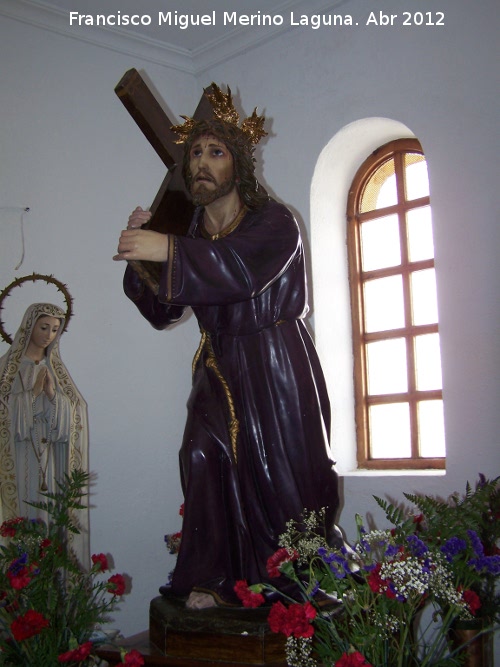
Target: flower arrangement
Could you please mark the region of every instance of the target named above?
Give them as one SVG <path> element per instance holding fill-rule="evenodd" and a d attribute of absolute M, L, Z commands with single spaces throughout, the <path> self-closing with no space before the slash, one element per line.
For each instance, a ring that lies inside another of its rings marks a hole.
<path fill-rule="evenodd" d="M 79 532 L 71 512 L 83 508 L 82 498 L 89 479 L 88 473 L 76 469 L 59 484 L 55 493 L 41 493 L 45 500 L 31 504 L 47 513 L 48 522 L 19 517 L 5 521 L 0 528 L 4 544 L 0 548 L 0 663 L 7 665 L 29 667 L 53 667 L 59 664 L 68 666 L 97 664 L 95 654 L 96 642 L 92 638 L 98 625 L 109 621 L 109 615 L 117 606 L 127 586 L 123 574 L 102 576 L 110 569 L 107 556 L 101 553 L 92 556 L 92 565 L 89 572 L 85 572 L 68 546 L 68 535 Z M 136 650 L 128 652 L 121 651 L 122 662 L 130 667 L 140 667 L 145 662 Z"/>
<path fill-rule="evenodd" d="M 421 512 L 414 517 L 418 527 L 417 534 L 428 544 L 444 553 L 452 569 L 457 587 L 472 590 L 469 599 L 474 599 L 475 616 L 483 619 L 485 624 L 494 625 L 500 623 L 500 592 L 496 592 L 496 584 L 500 571 L 500 477 L 488 481 L 481 473 L 474 488 L 467 482 L 465 494 L 453 493 L 447 501 L 442 501 L 433 497 L 403 494 Z M 378 503 L 386 512 L 386 516 L 396 528 L 405 531 L 404 514 L 377 498 Z"/>
<path fill-rule="evenodd" d="M 284 577 L 294 583 L 302 599 L 293 599 L 280 592 L 284 588 L 266 583 L 249 586 L 242 580 L 234 588 L 245 607 L 263 604 L 265 590 L 281 594 L 282 600 L 272 605 L 268 619 L 271 630 L 285 634 L 288 665 L 295 667 L 312 667 L 318 664 L 341 667 L 450 667 L 463 664 L 464 656 L 461 648 L 452 646 L 449 630 L 457 620 L 472 620 L 481 616 L 488 632 L 494 631 L 499 618 L 499 597 L 495 592 L 495 585 L 500 573 L 500 555 L 497 544 L 499 536 L 499 478 L 488 482 L 482 475 L 474 491 L 468 484 L 464 497 L 454 494 L 446 503 L 428 496 L 404 495 L 418 508 L 419 514 L 393 506 L 380 498 L 375 498 L 392 527 L 385 530 L 367 531 L 360 516 L 356 516 L 358 538 L 354 547 L 331 548 L 323 538 L 324 513 L 305 512 L 302 522 L 290 521 L 280 540 L 280 548 L 267 562 L 268 577 Z M 328 595 L 332 604 L 324 605 Z"/>

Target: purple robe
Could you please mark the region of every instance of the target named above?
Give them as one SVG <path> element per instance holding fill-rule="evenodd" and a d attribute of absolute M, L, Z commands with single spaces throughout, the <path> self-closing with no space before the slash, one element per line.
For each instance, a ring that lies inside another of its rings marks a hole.
<path fill-rule="evenodd" d="M 203 233 L 202 210 L 196 214 L 187 237 L 171 236 L 169 258 L 163 267 L 158 298 L 143 285 L 129 266 L 124 277 L 125 292 L 154 327 L 161 329 L 178 320 L 186 306 L 192 307 L 205 338 L 196 358 L 186 426 L 180 454 L 181 478 L 185 499 L 181 546 L 172 581 L 172 593 L 185 596 L 194 588 L 215 592 L 223 601 L 234 602 L 233 583 L 244 578 L 251 584 L 267 580 L 266 561 L 277 549 L 279 537 L 289 519 L 299 519 L 303 510 L 326 508 L 326 531 L 331 544 L 341 539 L 334 522 L 338 506 L 337 476 L 328 453 L 330 409 L 325 382 L 315 348 L 302 319 L 308 311 L 304 253 L 298 225 L 288 209 L 272 200 L 257 210 L 248 210 L 237 227 L 213 240 Z"/>

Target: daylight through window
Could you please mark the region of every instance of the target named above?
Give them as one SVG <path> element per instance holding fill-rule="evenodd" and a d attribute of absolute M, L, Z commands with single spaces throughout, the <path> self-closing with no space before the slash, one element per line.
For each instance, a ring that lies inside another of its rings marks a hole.
<path fill-rule="evenodd" d="M 353 319 L 358 466 L 368 468 L 444 468 L 445 447 L 441 367 L 431 207 L 426 159 L 418 141 L 406 139 L 392 142 L 375 151 L 360 168 L 349 193 L 348 208 L 348 246 Z"/>

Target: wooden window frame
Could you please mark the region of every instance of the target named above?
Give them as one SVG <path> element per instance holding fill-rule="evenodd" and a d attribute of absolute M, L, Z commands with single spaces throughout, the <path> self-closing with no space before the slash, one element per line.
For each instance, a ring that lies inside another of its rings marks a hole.
<path fill-rule="evenodd" d="M 407 152 L 424 154 L 420 143 L 415 139 L 399 139 L 388 143 L 373 152 L 358 170 L 349 192 L 347 208 L 347 242 L 353 330 L 353 344 L 356 430 L 358 469 L 445 469 L 446 457 L 421 457 L 418 448 L 418 402 L 423 400 L 442 399 L 442 390 L 418 391 L 416 385 L 414 341 L 416 334 L 438 333 L 438 324 L 411 325 L 411 297 L 410 286 L 411 274 L 418 270 L 434 268 L 434 259 L 409 262 L 406 226 L 406 211 L 431 204 L 429 196 L 405 202 L 403 171 L 404 167 L 403 154 Z M 411 458 L 374 458 L 370 456 L 368 412 L 370 405 L 395 403 L 403 401 L 409 404 L 410 416 Z M 368 396 L 366 353 L 366 343 L 391 338 L 404 338 L 406 342 L 407 360 L 408 389 L 405 393 Z M 401 274 L 403 283 L 405 326 L 399 329 L 372 333 L 364 333 L 363 284 L 367 279 L 380 278 Z M 401 252 L 401 265 L 362 273 L 360 227 L 360 222 L 396 213 L 399 221 Z M 376 170 L 390 157 L 394 158 L 398 199 L 397 205 L 362 213 L 358 211 L 365 186 Z"/>

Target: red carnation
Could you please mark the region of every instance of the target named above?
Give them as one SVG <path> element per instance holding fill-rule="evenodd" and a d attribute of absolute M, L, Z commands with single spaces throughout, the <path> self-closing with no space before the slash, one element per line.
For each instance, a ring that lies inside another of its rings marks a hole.
<path fill-rule="evenodd" d="M 24 588 L 29 584 L 31 580 L 30 571 L 24 566 L 20 571 L 15 574 L 7 570 L 7 575 L 9 579 L 11 586 L 16 590 L 20 590 Z"/>
<path fill-rule="evenodd" d="M 40 558 L 44 558 L 46 555 L 46 553 L 49 548 L 52 544 L 51 540 L 47 538 L 44 538 L 40 543 Z"/>
<path fill-rule="evenodd" d="M 356 651 L 352 653 L 344 653 L 339 660 L 335 662 L 336 667 L 373 667 L 366 660 L 364 656 Z"/>
<path fill-rule="evenodd" d="M 285 631 L 286 620 L 287 618 L 287 608 L 280 602 L 276 602 L 272 607 L 268 617 L 268 623 L 270 628 L 273 632 L 278 633 L 282 632 L 288 636 L 292 634 Z"/>
<path fill-rule="evenodd" d="M 49 621 L 39 612 L 30 609 L 23 615 L 18 617 L 12 622 L 11 627 L 12 635 L 17 642 L 31 637 L 40 633 L 43 629 L 49 625 Z"/>
<path fill-rule="evenodd" d="M 102 553 L 98 554 L 91 555 L 91 560 L 98 570 L 102 572 L 109 570 L 108 560 L 106 555 Z"/>
<path fill-rule="evenodd" d="M 24 522 L 24 518 L 20 517 L 5 520 L 0 527 L 0 535 L 4 537 L 14 537 L 16 533 L 17 529 L 20 524 Z"/>
<path fill-rule="evenodd" d="M 87 658 L 90 654 L 93 646 L 91 641 L 89 641 L 72 650 L 68 651 L 58 656 L 58 661 L 62 663 L 67 662 L 81 662 Z"/>
<path fill-rule="evenodd" d="M 249 589 L 248 585 L 246 580 L 240 580 L 235 583 L 234 590 L 238 597 L 242 602 L 244 607 L 249 608 L 255 608 L 261 606 L 265 601 L 264 596 L 260 593 L 256 593 Z"/>
<path fill-rule="evenodd" d="M 144 657 L 136 650 L 134 649 L 127 653 L 126 653 L 123 660 L 124 664 L 130 667 L 141 667 L 145 664 Z"/>
<path fill-rule="evenodd" d="M 116 596 L 122 596 L 125 591 L 125 580 L 122 574 L 115 574 L 108 579 L 108 588 L 109 592 Z"/>
<path fill-rule="evenodd" d="M 281 573 L 280 569 L 283 564 L 287 562 L 291 562 L 297 560 L 299 553 L 295 550 L 289 550 L 285 548 L 279 548 L 273 555 L 268 558 L 266 566 L 267 572 L 270 578 L 279 577 Z"/>
<path fill-rule="evenodd" d="M 380 574 L 381 564 L 377 563 L 374 569 L 370 573 L 367 579 L 367 582 L 370 588 L 373 592 L 383 594 L 390 599 L 395 599 L 395 593 L 390 589 L 388 580 L 382 578 Z"/>
<path fill-rule="evenodd" d="M 476 592 L 470 589 L 466 589 L 468 590 L 463 591 L 462 596 L 469 608 L 470 613 L 474 616 L 481 606 L 481 602 L 479 597 Z"/>
<path fill-rule="evenodd" d="M 277 602 L 272 607 L 268 618 L 268 622 L 271 630 L 276 633 L 283 633 L 288 637 L 292 635 L 297 638 L 301 637 L 306 638 L 311 637 L 314 633 L 314 628 L 311 622 L 316 616 L 316 610 L 309 601 L 303 605 L 296 603 L 292 604 L 287 608 L 281 602 Z"/>
<path fill-rule="evenodd" d="M 374 569 L 370 573 L 367 579 L 368 584 L 371 590 L 376 593 L 380 593 L 384 591 L 386 587 L 385 585 L 386 581 L 381 578 L 380 574 L 381 564 L 377 563 Z"/>

